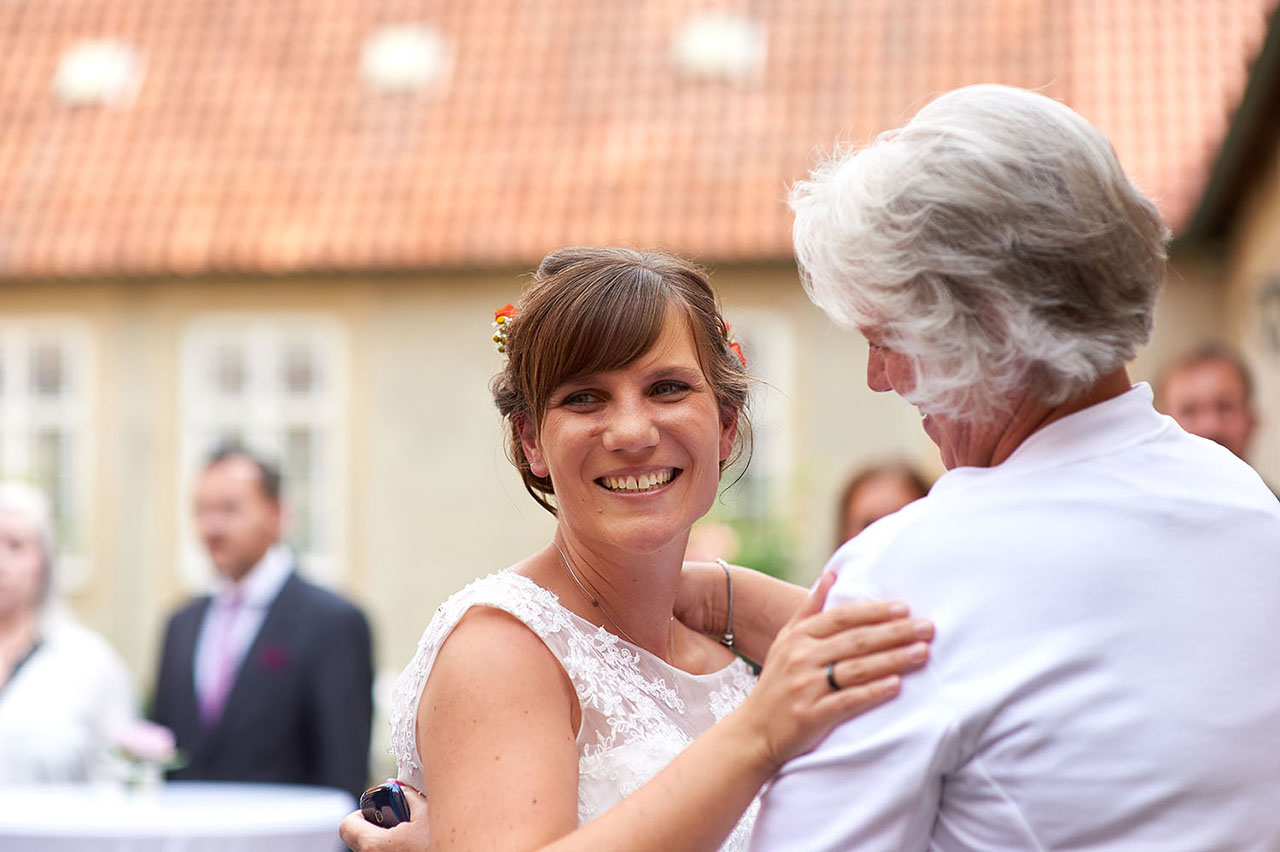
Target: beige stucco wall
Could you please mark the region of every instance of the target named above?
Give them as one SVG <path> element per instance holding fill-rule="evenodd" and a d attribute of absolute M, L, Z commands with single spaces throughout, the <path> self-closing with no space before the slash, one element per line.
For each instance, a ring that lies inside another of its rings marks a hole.
<path fill-rule="evenodd" d="M 1141 349 L 1129 368 L 1133 380 L 1153 382 L 1163 365 L 1189 348 L 1209 340 L 1225 339 L 1229 336 L 1225 298 L 1226 288 L 1222 279 L 1221 262 L 1215 254 L 1193 248 L 1175 248 L 1170 255 L 1164 286 L 1158 298 L 1154 329 L 1149 344 Z"/>

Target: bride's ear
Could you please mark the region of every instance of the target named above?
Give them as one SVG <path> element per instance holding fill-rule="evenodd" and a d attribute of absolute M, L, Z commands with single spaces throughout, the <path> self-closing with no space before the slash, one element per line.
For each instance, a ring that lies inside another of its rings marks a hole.
<path fill-rule="evenodd" d="M 526 416 L 521 416 L 516 419 L 515 425 L 520 439 L 521 448 L 528 463 L 531 473 L 538 478 L 545 478 L 549 476 L 549 471 L 542 454 L 536 433 Z"/>
<path fill-rule="evenodd" d="M 738 432 L 739 422 L 739 411 L 735 408 L 725 406 L 720 409 L 719 461 L 725 463 L 732 455 Z"/>

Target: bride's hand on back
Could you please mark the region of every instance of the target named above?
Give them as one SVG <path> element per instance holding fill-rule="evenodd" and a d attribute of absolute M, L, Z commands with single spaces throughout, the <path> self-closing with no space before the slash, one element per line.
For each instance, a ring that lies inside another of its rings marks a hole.
<path fill-rule="evenodd" d="M 835 581 L 835 574 L 825 572 L 817 585 L 777 635 L 755 688 L 739 711 L 758 736 L 768 764 L 779 768 L 784 762 L 811 749 L 838 724 L 897 696 L 902 675 L 922 667 L 927 660 L 934 627 L 927 620 L 907 618 L 908 608 L 901 602 L 861 600 L 822 610 L 828 592 Z"/>

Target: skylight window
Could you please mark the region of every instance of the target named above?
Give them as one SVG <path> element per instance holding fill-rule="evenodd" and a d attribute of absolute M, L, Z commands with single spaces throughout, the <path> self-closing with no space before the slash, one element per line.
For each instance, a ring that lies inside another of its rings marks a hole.
<path fill-rule="evenodd" d="M 766 55 L 766 36 L 764 26 L 758 21 L 743 15 L 724 12 L 713 12 L 691 16 L 677 29 L 672 42 L 672 58 L 679 71 L 689 77 L 709 79 L 740 80 L 751 79 L 762 71 Z"/>
<path fill-rule="evenodd" d="M 361 54 L 360 73 L 366 83 L 377 90 L 387 92 L 408 92 L 419 91 L 440 85 L 447 78 L 451 68 L 452 57 L 448 46 L 442 35 L 436 29 L 423 25 L 399 25 L 385 27 L 375 32 L 366 40 Z"/>
<path fill-rule="evenodd" d="M 69 48 L 61 57 L 53 81 L 54 94 L 67 105 L 117 105 L 131 102 L 137 94 L 143 78 L 142 62 L 134 46 L 121 41 L 109 39 L 84 40 Z"/>

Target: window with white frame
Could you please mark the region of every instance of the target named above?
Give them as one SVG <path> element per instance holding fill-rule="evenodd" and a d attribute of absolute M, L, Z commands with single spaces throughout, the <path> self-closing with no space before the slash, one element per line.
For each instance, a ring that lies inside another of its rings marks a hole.
<path fill-rule="evenodd" d="M 0 478 L 25 480 L 39 487 L 46 494 L 52 510 L 58 549 L 56 574 L 59 588 L 72 592 L 83 584 L 90 572 L 88 554 L 92 531 L 90 499 L 92 492 L 92 460 L 90 456 L 89 416 L 91 409 L 92 334 L 87 323 L 71 318 L 41 317 L 0 320 Z"/>
<path fill-rule="evenodd" d="M 793 472 L 793 454 L 787 436 L 792 434 L 792 405 L 787 390 L 794 387 L 794 332 L 790 320 L 780 311 L 753 310 L 731 318 L 733 333 L 740 343 L 751 375 L 759 381 L 752 383 L 749 401 L 752 426 L 752 449 L 750 465 L 739 479 L 737 469 L 730 469 L 724 480 L 724 485 L 733 484 L 723 492 L 712 514 L 713 519 L 729 523 L 739 533 L 743 550 L 739 555 L 749 564 L 779 574 L 786 574 L 792 548 L 786 523 L 787 507 Z"/>
<path fill-rule="evenodd" d="M 301 572 L 318 582 L 333 585 L 343 578 L 346 537 L 346 425 L 345 421 L 346 341 L 342 326 L 331 317 L 293 314 L 219 314 L 202 316 L 187 323 L 182 335 L 180 494 L 181 563 L 183 579 L 191 589 L 206 587 L 213 573 L 196 538 L 190 512 L 190 495 L 204 462 L 217 447 L 230 443 L 240 444 L 280 466 L 287 519 L 286 539 L 296 554 Z"/>
<path fill-rule="evenodd" d="M 739 512 L 755 517 L 770 516 L 782 511 L 791 472 L 792 461 L 787 438 L 791 413 L 787 389 L 793 387 L 793 345 L 791 327 L 787 319 L 774 311 L 754 311 L 733 327 L 734 336 L 739 340 L 748 363 L 748 370 L 756 381 L 751 384 L 749 401 L 753 434 L 751 463 L 738 487 L 742 489 Z"/>

